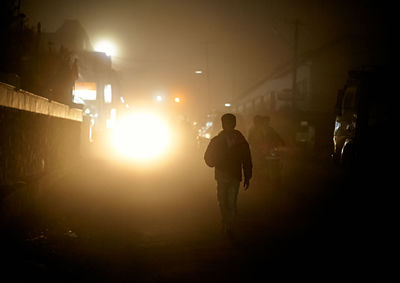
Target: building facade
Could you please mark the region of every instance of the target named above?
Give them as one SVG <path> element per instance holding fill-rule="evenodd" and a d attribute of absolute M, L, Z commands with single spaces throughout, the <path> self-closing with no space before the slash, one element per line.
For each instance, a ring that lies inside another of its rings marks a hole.
<path fill-rule="evenodd" d="M 293 73 L 293 68 L 291 63 L 283 65 L 270 74 L 236 99 L 233 105 L 234 112 L 246 117 L 249 122 L 253 115 L 269 115 L 274 120 L 282 121 L 280 126 L 286 127 L 286 137 L 291 140 L 295 135 L 296 128 L 299 123 L 306 121 L 315 128 L 317 145 L 322 147 L 331 146 L 334 116 L 334 108 L 338 91 L 344 86 L 349 71 L 360 66 L 386 64 L 386 55 L 381 53 L 375 48 L 371 48 L 371 42 L 363 38 L 344 37 L 328 43 L 319 48 L 305 53 L 300 56 L 297 68 L 296 89 L 296 97 L 292 97 Z M 293 99 L 295 99 L 295 107 L 293 110 Z"/>

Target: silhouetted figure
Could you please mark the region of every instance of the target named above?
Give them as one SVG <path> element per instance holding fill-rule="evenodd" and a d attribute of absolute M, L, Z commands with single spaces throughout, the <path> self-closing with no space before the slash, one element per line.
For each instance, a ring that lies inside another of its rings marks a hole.
<path fill-rule="evenodd" d="M 273 150 L 276 147 L 285 146 L 285 143 L 281 136 L 270 126 L 270 117 L 268 116 L 263 116 L 262 119 L 262 123 L 265 131 L 266 143 L 266 150 L 269 151 Z"/>
<path fill-rule="evenodd" d="M 269 116 L 265 116 L 255 115 L 253 119 L 253 124 L 249 132 L 248 140 L 251 148 L 254 166 L 254 181 L 256 182 L 256 186 L 259 185 L 263 186 L 265 181 L 273 179 L 278 179 L 280 178 L 274 175 L 281 175 L 272 173 L 277 171 L 273 168 L 280 168 L 275 166 L 279 160 L 279 156 L 275 153 L 278 147 L 286 145 L 280 136 L 269 124 L 270 120 Z"/>
<path fill-rule="evenodd" d="M 223 130 L 216 136 L 212 138 L 206 150 L 204 157 L 206 164 L 211 167 L 215 167 L 215 178 L 217 182 L 217 196 L 222 218 L 222 229 L 223 233 L 231 237 L 233 236 L 233 231 L 237 210 L 237 197 L 242 176 L 242 169 L 244 176 L 244 189 L 247 190 L 252 176 L 252 163 L 249 145 L 245 138 L 240 131 L 235 130 L 236 122 L 236 117 L 232 114 L 223 114 L 221 118 Z"/>

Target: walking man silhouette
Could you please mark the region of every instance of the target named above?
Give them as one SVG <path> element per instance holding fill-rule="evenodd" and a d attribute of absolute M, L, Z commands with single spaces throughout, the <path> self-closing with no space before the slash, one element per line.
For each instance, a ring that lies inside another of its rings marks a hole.
<path fill-rule="evenodd" d="M 205 152 L 204 157 L 206 164 L 211 167 L 215 167 L 215 178 L 217 182 L 217 197 L 222 219 L 222 232 L 231 238 L 234 236 L 234 225 L 237 212 L 237 198 L 242 177 L 242 170 L 244 177 L 244 189 L 247 190 L 250 184 L 250 180 L 252 176 L 252 166 L 251 155 L 248 143 L 240 131 L 235 130 L 236 122 L 236 117 L 232 114 L 228 113 L 221 116 L 222 126 L 223 130 L 216 136 L 212 138 Z"/>

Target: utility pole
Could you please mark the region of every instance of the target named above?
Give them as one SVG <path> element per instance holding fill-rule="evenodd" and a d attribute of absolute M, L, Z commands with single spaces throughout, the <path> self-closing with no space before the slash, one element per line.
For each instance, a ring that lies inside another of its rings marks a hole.
<path fill-rule="evenodd" d="M 296 102 L 297 98 L 296 87 L 297 76 L 298 58 L 298 33 L 299 21 L 300 20 L 296 19 L 293 24 L 294 24 L 294 40 L 293 57 L 293 61 L 292 80 L 292 110 L 295 111 L 297 107 Z"/>
<path fill-rule="evenodd" d="M 211 112 L 211 101 L 210 88 L 210 84 L 209 71 L 210 73 L 209 66 L 209 41 L 205 42 L 205 46 L 206 64 L 206 71 L 207 89 L 207 110 L 210 114 Z"/>

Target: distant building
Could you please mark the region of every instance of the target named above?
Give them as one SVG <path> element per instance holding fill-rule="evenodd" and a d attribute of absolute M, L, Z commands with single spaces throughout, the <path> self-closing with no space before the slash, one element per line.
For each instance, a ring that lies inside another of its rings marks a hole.
<path fill-rule="evenodd" d="M 300 56 L 297 70 L 296 91 L 296 114 L 293 122 L 299 124 L 303 119 L 315 125 L 317 133 L 317 142 L 324 143 L 330 142 L 330 133 L 333 126 L 333 112 L 337 93 L 344 85 L 349 70 L 365 65 L 380 65 L 386 63 L 386 54 L 382 54 L 365 39 L 352 37 L 344 37 L 328 43 L 315 50 L 304 53 Z M 277 69 L 252 87 L 235 100 L 233 104 L 234 112 L 246 116 L 252 116 L 256 114 L 275 116 L 278 112 L 282 118 L 282 112 L 293 114 L 292 108 L 292 63 L 288 62 Z"/>
<path fill-rule="evenodd" d="M 75 20 L 66 20 L 60 28 L 54 33 L 44 33 L 41 38 L 40 45 L 41 50 L 48 50 L 49 53 L 63 53 L 68 57 L 72 80 L 70 89 L 68 90 L 69 94 L 68 102 L 83 108 L 85 114 L 95 121 L 98 126 L 105 127 L 116 114 L 117 109 L 123 107 L 122 102 L 118 74 L 112 67 L 111 57 L 102 52 L 94 52 L 88 36 L 86 32 L 79 22 Z"/>
<path fill-rule="evenodd" d="M 79 22 L 80 21 L 74 20 L 65 20 L 62 26 L 55 32 L 55 36 L 54 38 L 56 43 L 68 49 L 76 52 L 83 51 L 93 51 L 93 49 L 88 36 L 86 32 Z"/>
<path fill-rule="evenodd" d="M 121 91 L 118 74 L 111 66 L 111 58 L 104 53 L 100 52 L 94 52 L 82 51 L 76 53 L 75 57 L 78 70 L 77 77 L 72 93 L 73 101 L 74 103 L 82 105 L 86 114 L 96 119 L 98 124 L 102 124 L 102 126 L 106 127 L 111 119 L 115 119 L 115 113 L 124 107 L 124 98 L 121 99 Z"/>

